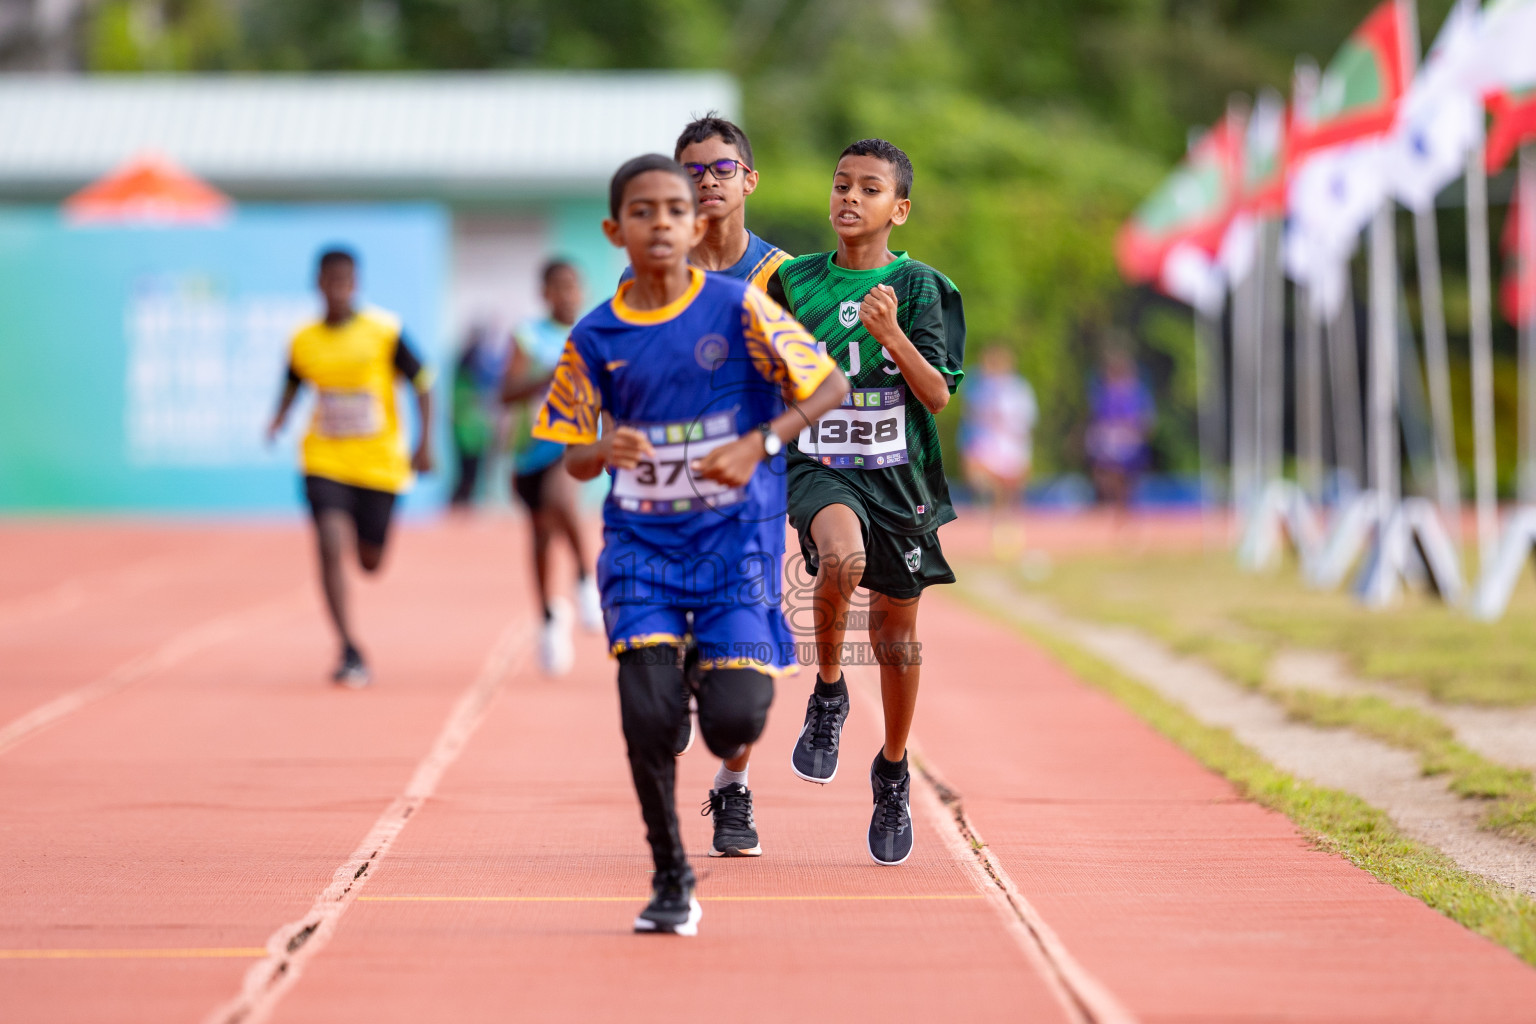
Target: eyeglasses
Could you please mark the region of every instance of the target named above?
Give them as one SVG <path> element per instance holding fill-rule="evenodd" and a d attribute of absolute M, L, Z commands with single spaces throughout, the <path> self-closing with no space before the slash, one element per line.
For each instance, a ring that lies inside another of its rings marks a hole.
<path fill-rule="evenodd" d="M 708 164 L 694 163 L 686 163 L 682 165 L 694 182 L 702 182 L 706 170 L 717 180 L 728 180 L 736 175 L 738 168 L 748 171 L 752 170 L 739 160 L 726 158 Z"/>

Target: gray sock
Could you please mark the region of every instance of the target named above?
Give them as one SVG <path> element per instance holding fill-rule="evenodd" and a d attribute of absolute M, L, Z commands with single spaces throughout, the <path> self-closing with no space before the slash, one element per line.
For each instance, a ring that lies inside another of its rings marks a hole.
<path fill-rule="evenodd" d="M 748 781 L 748 768 L 738 772 L 731 771 L 722 761 L 715 777 L 713 789 L 720 790 L 732 784 L 739 784 L 747 789 Z"/>

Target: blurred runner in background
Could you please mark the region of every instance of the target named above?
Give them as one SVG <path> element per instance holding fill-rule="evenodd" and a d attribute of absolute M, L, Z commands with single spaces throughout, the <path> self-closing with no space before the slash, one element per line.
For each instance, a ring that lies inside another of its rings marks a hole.
<path fill-rule="evenodd" d="M 1125 350 L 1115 347 L 1104 356 L 1102 374 L 1091 382 L 1089 396 L 1090 422 L 1085 440 L 1086 451 L 1098 499 L 1123 514 L 1128 511 L 1138 477 L 1147 468 L 1149 452 L 1148 440 L 1155 418 L 1155 406 L 1151 393 L 1141 379 L 1135 362 Z"/>
<path fill-rule="evenodd" d="M 495 332 L 483 324 L 477 324 L 470 329 L 456 366 L 452 384 L 451 424 L 453 437 L 458 456 L 458 476 L 450 501 L 451 507 L 463 509 L 473 505 L 482 470 L 493 455 L 500 432 L 501 405 L 499 394 L 507 356 L 507 346 L 496 346 Z"/>
<path fill-rule="evenodd" d="M 978 501 L 988 501 L 992 517 L 991 535 L 994 554 L 1002 558 L 1013 559 L 1022 552 L 1022 529 L 1013 519 L 1017 499 L 1029 477 L 1032 460 L 1032 432 L 1039 416 L 1035 393 L 1028 381 L 1015 372 L 1013 352 L 996 342 L 983 351 L 979 376 L 971 383 L 963 411 L 960 439 L 967 480 Z"/>
<path fill-rule="evenodd" d="M 582 312 L 582 284 L 575 266 L 562 259 L 552 259 L 542 269 L 542 295 L 547 311 L 546 316 L 526 322 L 514 332 L 501 388 L 501 399 L 510 405 L 521 405 L 517 435 L 513 445 L 512 488 L 530 513 L 536 586 L 544 618 L 540 639 L 540 665 L 547 674 L 560 675 L 570 670 L 574 655 L 571 638 L 573 612 L 568 601 L 550 593 L 550 546 L 559 537 L 569 542 L 576 565 L 578 603 L 582 628 L 595 632 L 604 629 L 598 588 L 590 570 L 591 556 L 581 532 L 578 485 L 563 466 L 564 444 L 530 436 L 531 418 L 543 403 L 570 331 Z"/>
<path fill-rule="evenodd" d="M 380 568 L 396 498 L 411 487 L 414 472 L 431 471 L 431 376 L 407 342 L 397 316 L 379 309 L 355 310 L 356 257 L 345 249 L 331 249 L 320 256 L 317 283 L 325 304 L 324 318 L 300 329 L 291 340 L 287 377 L 279 405 L 268 430 L 268 443 L 275 440 L 302 385 L 308 382 L 317 392 L 314 412 L 301 449 L 306 496 L 316 525 L 322 583 L 329 610 L 342 644 L 341 660 L 332 680 L 351 687 L 366 686 L 372 679 L 350 629 L 342 564 L 349 542 L 354 542 L 359 565 L 370 574 Z M 409 380 L 416 391 L 421 434 L 413 455 L 407 460 L 404 431 L 397 408 L 395 376 Z"/>

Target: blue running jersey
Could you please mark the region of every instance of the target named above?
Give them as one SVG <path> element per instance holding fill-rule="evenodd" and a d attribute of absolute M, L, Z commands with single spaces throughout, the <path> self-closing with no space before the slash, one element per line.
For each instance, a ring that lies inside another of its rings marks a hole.
<path fill-rule="evenodd" d="M 529 358 L 531 372 L 535 377 L 551 373 L 557 365 L 571 328 L 547 316 L 522 324 L 514 333 L 515 342 Z M 531 474 L 552 465 L 563 456 L 564 446 L 527 435 L 528 426 L 524 426 L 513 442 L 513 473 L 519 475 Z M 519 413 L 519 422 L 526 423 L 526 418 Z"/>
<path fill-rule="evenodd" d="M 761 290 L 766 290 L 768 282 L 779 267 L 791 258 L 788 253 L 747 230 L 748 243 L 743 256 L 729 268 L 710 272 L 745 282 Z M 621 275 L 620 283 L 633 278 L 633 268 L 626 266 Z"/>
<path fill-rule="evenodd" d="M 596 442 L 602 413 L 648 435 L 656 456 L 631 470 L 610 470 L 612 486 L 604 507 L 604 545 L 597 568 L 612 651 L 682 641 L 686 613 L 695 612 L 695 635 L 706 665 L 749 664 L 771 670 L 795 663 L 780 605 L 786 493 L 782 455 L 760 465 L 745 487 L 728 488 L 692 475 L 691 463 L 711 450 L 751 431 L 782 412 L 785 391 L 800 399 L 808 398 L 836 367 L 805 329 L 764 293 L 740 281 L 694 269 L 685 295 L 661 310 L 633 310 L 624 303 L 630 284 L 575 325 L 532 434 L 564 445 Z M 743 614 L 721 615 L 731 605 Z"/>

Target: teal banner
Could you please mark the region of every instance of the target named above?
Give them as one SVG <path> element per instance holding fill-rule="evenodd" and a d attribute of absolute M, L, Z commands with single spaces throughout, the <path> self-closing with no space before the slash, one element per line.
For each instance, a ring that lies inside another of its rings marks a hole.
<path fill-rule="evenodd" d="M 369 206 L 246 206 L 218 227 L 73 227 L 53 208 L 0 208 L 0 512 L 272 513 L 301 507 L 296 447 L 308 418 L 308 403 L 298 406 L 280 443 L 268 446 L 263 435 L 283 383 L 288 340 L 296 327 L 320 314 L 320 301 L 314 287 L 316 257 L 326 246 L 343 245 L 359 255 L 360 300 L 398 313 L 413 346 L 444 381 L 443 325 L 450 238 L 450 217 L 435 204 Z M 419 481 L 405 508 L 426 509 L 441 505 L 445 488 L 441 471 Z M 402 393 L 411 438 L 417 436 L 413 402 Z M 452 454 L 439 442 L 440 463 Z"/>

